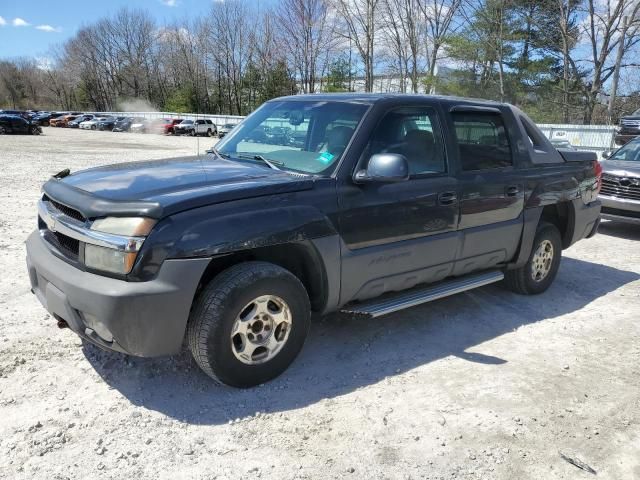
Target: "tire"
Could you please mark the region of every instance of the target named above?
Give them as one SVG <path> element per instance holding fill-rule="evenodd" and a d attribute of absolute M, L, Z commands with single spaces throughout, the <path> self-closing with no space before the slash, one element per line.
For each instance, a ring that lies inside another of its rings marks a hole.
<path fill-rule="evenodd" d="M 213 135 L 211 129 L 208 129 L 206 133 L 207 138 L 208 137 L 212 137 Z"/>
<path fill-rule="evenodd" d="M 190 135 L 193 137 L 197 136 L 196 135 L 196 133 L 195 129 L 194 129 L 190 131 Z"/>
<path fill-rule="evenodd" d="M 31 128 L 31 135 L 40 135 L 40 131 L 38 127 L 35 126 Z"/>
<path fill-rule="evenodd" d="M 6 134 L 6 130 L 5 127 L 1 126 L 0 127 L 0 135 L 2 135 Z"/>
<path fill-rule="evenodd" d="M 526 264 L 519 268 L 505 271 L 504 283 L 508 289 L 520 294 L 533 295 L 542 293 L 548 289 L 555 279 L 561 262 L 562 248 L 561 236 L 557 227 L 551 223 L 541 222 L 538 226 L 532 247 L 532 251 Z"/>
<path fill-rule="evenodd" d="M 96 128 L 96 125 L 91 125 L 91 130 L 96 130 L 97 126 Z"/>
<path fill-rule="evenodd" d="M 241 388 L 253 387 L 271 380 L 285 371 L 301 350 L 310 326 L 310 305 L 307 293 L 300 280 L 288 271 L 272 263 L 252 261 L 233 266 L 216 276 L 203 290 L 196 299 L 188 322 L 187 335 L 189 347 L 196 362 L 206 374 L 219 383 Z M 281 310 L 273 315 L 288 314 L 289 322 L 276 323 L 270 320 L 263 323 L 259 318 L 258 309 L 274 305 Z M 248 336 L 257 342 L 256 331 L 266 335 L 263 345 L 277 344 L 272 350 L 249 341 Z M 232 335 L 232 330 L 239 325 L 244 326 L 246 335 L 239 333 Z M 245 351 L 254 355 L 243 360 L 238 355 L 246 355 Z M 282 301 L 288 311 L 280 304 L 273 303 L 271 299 Z M 259 302 L 255 300 L 266 298 L 270 300 Z M 279 335 L 282 343 L 278 344 Z"/>

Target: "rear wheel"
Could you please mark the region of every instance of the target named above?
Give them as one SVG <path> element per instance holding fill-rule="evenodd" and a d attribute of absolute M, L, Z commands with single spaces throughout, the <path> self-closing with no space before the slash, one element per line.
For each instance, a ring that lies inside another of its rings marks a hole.
<path fill-rule="evenodd" d="M 560 233 L 555 225 L 545 222 L 541 222 L 538 227 L 530 256 L 526 264 L 518 269 L 506 270 L 504 284 L 512 291 L 523 294 L 538 294 L 546 291 L 553 282 L 557 274 L 561 260 L 562 246 Z"/>
<path fill-rule="evenodd" d="M 209 137 L 213 136 L 213 134 L 211 130 L 212 129 L 208 129 L 206 135 Z"/>
<path fill-rule="evenodd" d="M 198 365 L 214 380 L 233 386 L 244 388 L 258 385 L 274 378 L 286 370 L 301 350 L 308 332 L 310 321 L 310 306 L 307 293 L 301 282 L 290 272 L 276 265 L 264 262 L 248 262 L 231 267 L 213 279 L 204 289 L 196 301 L 189 320 L 187 335 L 190 349 Z"/>

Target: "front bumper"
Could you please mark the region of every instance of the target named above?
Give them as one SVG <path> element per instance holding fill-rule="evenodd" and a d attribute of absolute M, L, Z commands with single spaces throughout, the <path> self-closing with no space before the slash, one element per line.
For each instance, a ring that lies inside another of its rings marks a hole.
<path fill-rule="evenodd" d="M 156 278 L 147 282 L 131 282 L 102 276 L 80 270 L 53 255 L 38 230 L 27 238 L 27 264 L 32 290 L 42 304 L 55 318 L 64 320 L 76 334 L 103 348 L 136 356 L 149 357 L 175 354 L 180 351 L 193 298 L 200 279 L 209 262 L 208 258 L 194 259 L 165 260 Z"/>
<path fill-rule="evenodd" d="M 607 196 L 600 194 L 598 197 L 602 204 L 602 218 L 608 220 L 621 221 L 631 223 L 640 223 L 640 201 Z"/>

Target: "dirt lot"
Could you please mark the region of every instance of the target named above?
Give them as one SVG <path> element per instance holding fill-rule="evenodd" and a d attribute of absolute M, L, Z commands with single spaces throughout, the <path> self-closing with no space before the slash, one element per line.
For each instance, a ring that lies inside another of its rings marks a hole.
<path fill-rule="evenodd" d="M 36 223 L 35 205 L 42 181 L 67 166 L 73 170 L 101 164 L 195 153 L 195 139 L 48 129 L 42 137 L 0 137 L 0 360 L 0 478 L 25 479 L 105 478 L 164 479 L 308 478 L 407 479 L 580 479 L 594 476 L 562 459 L 559 452 L 588 464 L 603 479 L 640 479 L 640 228 L 604 223 L 600 234 L 567 250 L 556 283 L 545 295 L 523 298 L 494 285 L 373 321 L 334 317 L 315 323 L 301 357 L 284 376 L 262 387 L 244 391 L 217 386 L 201 373 L 187 354 L 175 358 L 147 360 L 129 358 L 83 345 L 70 330 L 59 330 L 29 290 L 23 242 Z M 210 139 L 200 139 L 201 151 L 212 143 Z"/>

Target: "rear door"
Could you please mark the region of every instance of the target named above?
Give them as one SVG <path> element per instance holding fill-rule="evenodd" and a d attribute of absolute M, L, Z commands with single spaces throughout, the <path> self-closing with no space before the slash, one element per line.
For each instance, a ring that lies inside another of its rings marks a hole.
<path fill-rule="evenodd" d="M 462 235 L 462 246 L 454 267 L 454 274 L 459 275 L 492 267 L 510 260 L 515 254 L 519 244 L 523 226 L 524 188 L 522 175 L 514 165 L 516 136 L 510 134 L 508 127 L 509 120 L 499 108 L 457 107 L 449 112 L 459 167 L 458 175 L 460 198 L 460 214 L 458 228 Z"/>
<path fill-rule="evenodd" d="M 418 284 L 440 280 L 451 274 L 458 245 L 457 232 L 458 217 L 457 182 L 445 154 L 440 115 L 431 104 L 426 102 L 402 106 L 393 106 L 381 114 L 381 118 L 373 130 L 356 168 L 365 168 L 368 158 L 377 153 L 398 153 L 408 157 L 410 180 L 396 183 L 377 183 L 355 184 L 350 176 L 338 184 L 338 195 L 340 210 L 339 231 L 346 248 L 343 253 L 341 302 L 374 297 L 388 291 L 402 290 Z"/>

